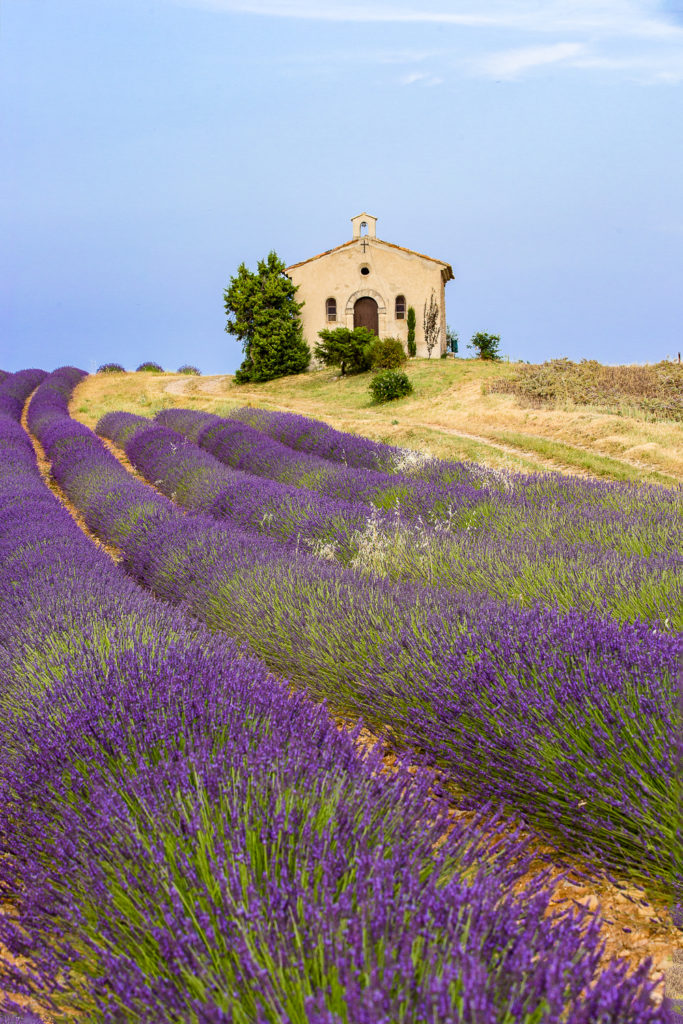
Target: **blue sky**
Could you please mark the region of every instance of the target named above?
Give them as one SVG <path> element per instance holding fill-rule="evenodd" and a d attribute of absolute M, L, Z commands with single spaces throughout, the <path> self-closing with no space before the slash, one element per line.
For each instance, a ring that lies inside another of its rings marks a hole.
<path fill-rule="evenodd" d="M 378 217 L 378 236 L 451 262 L 456 279 L 447 286 L 447 320 L 465 342 L 477 329 L 500 333 L 505 354 L 532 361 L 561 356 L 642 363 L 676 355 L 683 343 L 683 1 L 567 0 L 150 0 L 3 0 L 0 29 L 3 128 L 1 368 L 74 364 L 90 370 L 111 359 L 131 368 L 150 358 L 170 369 L 189 361 L 208 373 L 230 372 L 242 358 L 237 342 L 224 332 L 223 291 L 242 260 L 251 266 L 273 248 L 288 262 L 296 262 L 351 238 L 350 217 L 364 210 Z"/>

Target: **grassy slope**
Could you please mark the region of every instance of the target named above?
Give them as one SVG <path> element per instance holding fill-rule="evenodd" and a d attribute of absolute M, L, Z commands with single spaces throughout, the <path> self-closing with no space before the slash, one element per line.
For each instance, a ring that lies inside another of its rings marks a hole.
<path fill-rule="evenodd" d="M 520 407 L 513 394 L 482 394 L 482 384 L 493 377 L 513 373 L 514 365 L 458 360 L 413 360 L 406 369 L 416 389 L 413 396 L 382 406 L 371 406 L 368 393 L 369 374 L 339 380 L 335 372 L 323 370 L 255 386 L 235 386 L 230 376 L 190 377 L 173 374 L 132 373 L 90 376 L 77 387 L 72 404 L 72 414 L 91 428 L 106 411 L 121 409 L 150 415 L 162 408 L 176 406 L 204 409 L 224 414 L 243 404 L 292 411 L 324 420 L 338 428 L 407 447 L 423 448 L 443 458 L 472 459 L 492 466 L 531 471 L 549 469 L 590 474 L 614 480 L 644 480 L 669 484 L 683 481 L 683 430 L 679 423 L 653 421 L 638 415 L 623 416 L 593 407 L 568 406 L 557 409 L 529 409 Z"/>

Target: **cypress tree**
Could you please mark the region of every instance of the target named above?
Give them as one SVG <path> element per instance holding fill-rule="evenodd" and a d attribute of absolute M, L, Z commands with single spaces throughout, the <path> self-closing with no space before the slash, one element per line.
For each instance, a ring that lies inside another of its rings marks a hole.
<path fill-rule="evenodd" d="M 416 317 L 415 310 L 412 306 L 408 308 L 407 315 L 407 325 L 408 329 L 407 340 L 408 355 L 411 357 L 416 357 L 416 346 L 415 334 L 416 326 Z"/>

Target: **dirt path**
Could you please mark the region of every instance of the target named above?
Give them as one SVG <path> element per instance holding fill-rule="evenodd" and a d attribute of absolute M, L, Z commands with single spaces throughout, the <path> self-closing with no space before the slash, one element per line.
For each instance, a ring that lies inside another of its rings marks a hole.
<path fill-rule="evenodd" d="M 595 477 L 588 471 L 562 463 L 560 455 L 556 456 L 544 457 L 531 449 L 515 446 L 495 440 L 485 435 L 468 433 L 438 424 L 423 422 L 416 422 L 415 426 L 475 441 L 514 456 L 521 456 L 525 459 L 536 463 L 545 470 L 589 478 Z M 604 456 L 616 462 L 623 463 L 636 469 L 648 471 L 652 468 L 645 463 L 621 456 L 617 459 L 613 456 Z M 599 454 L 587 448 L 562 442 L 569 447 L 579 453 L 589 456 Z M 539 440 L 530 435 L 530 440 Z M 676 478 L 671 477 L 673 484 Z"/>
<path fill-rule="evenodd" d="M 674 950 L 681 948 L 681 932 L 673 926 L 667 908 L 655 906 L 645 900 L 643 892 L 627 880 L 617 885 L 592 877 L 589 866 L 575 860 L 569 865 L 560 853 L 552 847 L 536 841 L 533 846 L 537 859 L 530 876 L 549 868 L 557 886 L 552 906 L 559 909 L 574 904 L 601 911 L 604 919 L 601 932 L 606 946 L 601 962 L 603 968 L 614 957 L 625 957 L 634 969 L 646 958 L 652 957 L 651 978 L 657 981 L 662 980 L 665 967 L 670 963 Z M 26 418 L 28 407 L 27 401 L 21 422 L 32 441 L 43 479 L 87 536 L 106 551 L 115 560 L 121 559 L 118 550 L 99 541 L 87 527 L 79 513 L 50 475 L 50 466 L 41 445 L 28 429 Z M 143 479 L 133 468 L 123 452 L 111 442 L 102 441 L 128 472 L 134 473 L 138 479 Z M 474 815 L 454 802 L 451 812 L 454 819 L 471 819 Z M 384 771 L 396 771 L 396 755 L 388 750 L 384 757 Z M 360 741 L 362 747 L 369 747 L 380 741 L 365 730 Z M 338 728 L 350 728 L 353 723 L 337 720 Z M 511 818 L 509 828 L 511 832 L 518 827 Z M 656 996 L 661 1001 L 663 994 L 661 985 Z"/>
<path fill-rule="evenodd" d="M 39 472 L 45 484 L 66 508 L 79 527 L 97 547 L 101 548 L 116 562 L 121 561 L 121 553 L 118 548 L 103 542 L 90 530 L 81 514 L 71 502 L 51 475 L 51 465 L 40 442 L 31 432 L 28 426 L 28 410 L 35 391 L 29 397 L 23 408 L 21 419 L 21 425 L 28 436 L 33 447 Z"/>

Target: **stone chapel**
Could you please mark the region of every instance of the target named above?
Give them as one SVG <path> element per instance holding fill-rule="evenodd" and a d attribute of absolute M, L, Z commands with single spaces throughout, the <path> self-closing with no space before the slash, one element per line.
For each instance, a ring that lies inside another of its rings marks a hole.
<path fill-rule="evenodd" d="M 380 337 L 398 337 L 407 348 L 407 311 L 411 305 L 415 310 L 417 355 L 427 357 L 423 326 L 425 302 L 429 307 L 432 294 L 438 306 L 441 330 L 432 357 L 438 357 L 446 348 L 445 284 L 454 277 L 451 266 L 447 263 L 376 237 L 376 217 L 363 213 L 352 218 L 353 232 L 352 239 L 318 255 L 287 267 L 286 273 L 298 288 L 297 300 L 305 303 L 301 311 L 304 335 L 312 351 L 318 339 L 318 332 L 325 328 L 366 326 Z"/>

